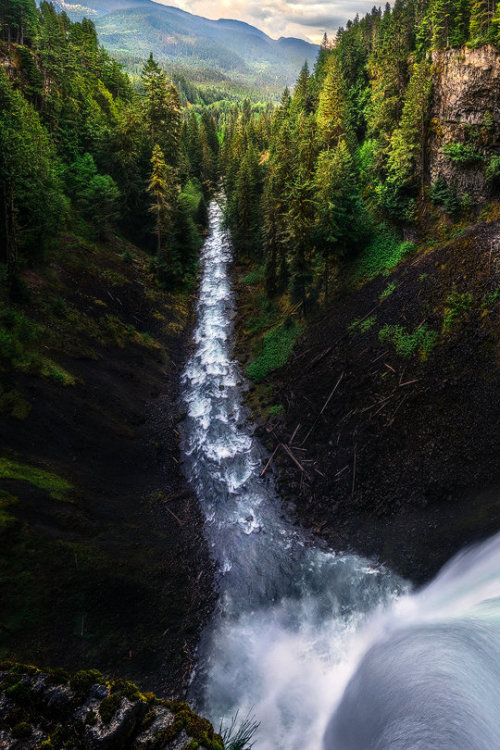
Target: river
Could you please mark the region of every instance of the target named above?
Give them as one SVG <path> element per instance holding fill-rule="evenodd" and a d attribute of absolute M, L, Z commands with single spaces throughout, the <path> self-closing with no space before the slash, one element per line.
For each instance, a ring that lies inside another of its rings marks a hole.
<path fill-rule="evenodd" d="M 260 724 L 254 738 L 255 750 L 318 750 L 323 744 L 330 750 L 418 750 L 500 749 L 500 711 L 485 710 L 494 700 L 500 706 L 500 642 L 498 626 L 498 603 L 482 609 L 479 622 L 476 609 L 484 600 L 484 571 L 477 573 L 479 551 L 457 560 L 425 591 L 412 595 L 407 584 L 388 570 L 354 555 L 339 554 L 314 541 L 292 519 L 275 491 L 272 475 L 259 476 L 266 457 L 250 429 L 243 400 L 245 381 L 233 356 L 235 303 L 229 275 L 232 253 L 230 237 L 223 227 L 222 209 L 215 200 L 210 204 L 210 232 L 201 251 L 201 273 L 193 351 L 183 373 L 183 392 L 187 413 L 183 426 L 184 471 L 195 490 L 206 519 L 206 535 L 217 569 L 218 605 L 202 636 L 191 690 L 193 703 L 218 726 L 229 723 L 238 711 L 239 721 L 253 715 Z M 467 673 L 486 685 L 464 708 L 480 717 L 481 730 L 463 732 L 448 695 L 460 684 L 463 693 L 466 687 L 457 674 L 459 660 Z M 494 539 L 487 558 L 497 564 L 487 577 L 488 598 L 500 595 L 500 540 Z M 468 587 L 465 594 L 463 559 L 467 559 Z M 439 700 L 445 685 L 447 700 Z"/>

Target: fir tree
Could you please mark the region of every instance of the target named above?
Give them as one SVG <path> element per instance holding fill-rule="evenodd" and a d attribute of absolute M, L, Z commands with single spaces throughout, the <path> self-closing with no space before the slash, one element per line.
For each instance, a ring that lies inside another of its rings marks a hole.
<path fill-rule="evenodd" d="M 348 116 L 344 86 L 337 56 L 333 54 L 328 58 L 326 76 L 320 94 L 317 115 L 317 128 L 319 137 L 324 148 L 335 148 L 340 138 L 346 137 Z"/>
<path fill-rule="evenodd" d="M 151 161 L 152 169 L 150 181 L 148 187 L 148 192 L 153 196 L 153 202 L 149 210 L 154 214 L 155 220 L 156 248 L 157 257 L 168 263 L 168 252 L 166 240 L 172 232 L 172 221 L 175 204 L 176 190 L 175 173 L 172 167 L 166 163 L 163 152 L 159 146 L 154 145 Z"/>

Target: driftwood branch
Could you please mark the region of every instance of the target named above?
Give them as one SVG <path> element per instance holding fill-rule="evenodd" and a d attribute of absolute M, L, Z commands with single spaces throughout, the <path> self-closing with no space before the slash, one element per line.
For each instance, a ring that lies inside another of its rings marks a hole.
<path fill-rule="evenodd" d="M 278 443 L 278 444 L 269 458 L 260 474 L 261 479 L 264 476 L 272 462 L 282 443 Z"/>

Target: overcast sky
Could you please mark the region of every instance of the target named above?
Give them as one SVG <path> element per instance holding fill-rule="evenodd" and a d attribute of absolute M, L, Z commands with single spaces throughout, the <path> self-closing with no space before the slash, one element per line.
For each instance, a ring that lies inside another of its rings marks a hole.
<path fill-rule="evenodd" d="M 374 4 L 373 0 L 331 0 L 327 2 L 320 0 L 248 0 L 156 0 L 167 5 L 174 5 L 186 11 L 213 19 L 224 18 L 232 18 L 247 22 L 261 29 L 274 38 L 281 36 L 293 36 L 319 43 L 325 31 L 331 36 L 350 18 L 354 18 L 357 12 L 361 15 L 370 10 Z"/>

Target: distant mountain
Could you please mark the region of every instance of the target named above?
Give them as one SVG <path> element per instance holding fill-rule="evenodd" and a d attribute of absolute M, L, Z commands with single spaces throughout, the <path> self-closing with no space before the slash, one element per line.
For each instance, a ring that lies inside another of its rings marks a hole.
<path fill-rule="evenodd" d="M 208 70 L 238 82 L 259 87 L 281 87 L 295 82 L 300 68 L 306 60 L 313 66 L 317 53 L 317 46 L 296 38 L 273 39 L 257 28 L 243 22 L 229 19 L 211 20 L 187 12 L 175 7 L 162 5 L 151 0 L 83 0 L 79 3 L 68 0 L 57 0 L 56 5 L 67 12 L 73 20 L 87 16 L 95 21 L 101 42 L 113 54 L 126 63 L 136 63 L 139 59 L 147 57 L 151 51 L 159 61 L 188 73 L 195 79 L 200 75 L 206 80 Z"/>

